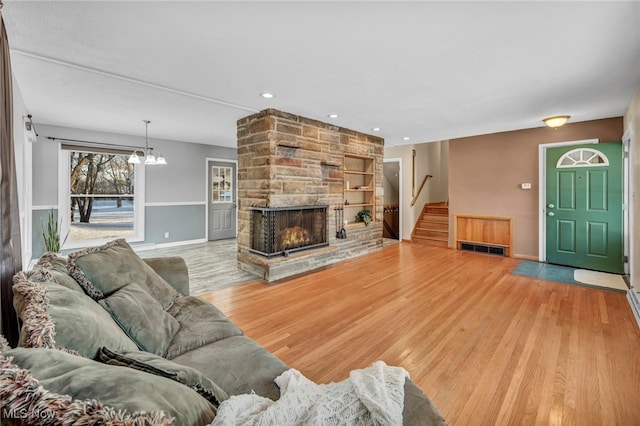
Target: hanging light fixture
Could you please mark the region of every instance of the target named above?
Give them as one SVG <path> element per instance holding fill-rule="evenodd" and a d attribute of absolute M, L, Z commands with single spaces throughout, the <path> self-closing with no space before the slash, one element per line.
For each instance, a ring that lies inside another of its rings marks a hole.
<path fill-rule="evenodd" d="M 571 115 L 557 115 L 559 116 L 555 116 L 544 118 L 542 121 L 548 126 L 556 129 L 564 125 L 569 120 L 570 116 Z"/>
<path fill-rule="evenodd" d="M 145 148 L 143 153 L 145 158 L 143 163 L 146 165 L 166 165 L 167 163 L 165 158 L 160 154 L 156 157 L 153 153 L 153 148 L 148 146 L 148 124 L 151 122 L 148 120 L 142 120 L 145 124 Z M 139 152 L 135 150 L 130 156 L 127 163 L 136 164 L 141 164 L 141 160 L 137 152 Z"/>

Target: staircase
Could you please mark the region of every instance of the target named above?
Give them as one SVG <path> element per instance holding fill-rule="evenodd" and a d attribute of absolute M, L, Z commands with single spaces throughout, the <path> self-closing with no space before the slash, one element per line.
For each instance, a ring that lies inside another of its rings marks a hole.
<path fill-rule="evenodd" d="M 423 208 L 420 216 L 411 235 L 411 241 L 414 243 L 419 243 L 448 248 L 449 234 L 449 215 L 448 202 L 426 203 Z"/>

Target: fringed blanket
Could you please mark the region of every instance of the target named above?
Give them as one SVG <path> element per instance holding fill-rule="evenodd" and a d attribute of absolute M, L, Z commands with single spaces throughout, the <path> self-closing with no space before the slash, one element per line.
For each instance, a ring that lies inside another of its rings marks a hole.
<path fill-rule="evenodd" d="M 274 380 L 280 388 L 281 394 L 280 400 L 274 401 L 255 394 L 249 394 L 233 396 L 220 405 L 212 426 L 263 425 L 281 426 L 307 424 L 320 425 L 401 425 L 404 400 L 404 383 L 409 374 L 403 368 L 387 366 L 382 360 L 365 369 L 351 371 L 350 378 L 338 383 L 317 384 L 306 378 L 298 371 L 294 369 L 287 370 Z"/>

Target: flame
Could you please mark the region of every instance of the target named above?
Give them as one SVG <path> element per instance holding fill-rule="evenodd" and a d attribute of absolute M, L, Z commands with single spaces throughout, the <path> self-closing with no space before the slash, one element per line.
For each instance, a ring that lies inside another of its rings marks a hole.
<path fill-rule="evenodd" d="M 287 228 L 279 233 L 278 232 L 279 250 L 286 250 L 288 249 L 302 247 L 309 244 L 310 242 L 309 232 L 305 229 L 299 226 L 296 226 Z"/>

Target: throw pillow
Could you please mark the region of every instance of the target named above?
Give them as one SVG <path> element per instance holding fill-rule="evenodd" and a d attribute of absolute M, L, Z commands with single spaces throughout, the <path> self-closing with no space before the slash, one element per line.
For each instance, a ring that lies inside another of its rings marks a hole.
<path fill-rule="evenodd" d="M 181 365 L 156 355 L 142 351 L 127 351 L 123 353 L 116 353 L 103 346 L 99 352 L 97 359 L 107 364 L 127 367 L 174 380 L 187 386 L 193 389 L 209 401 L 217 408 L 222 401 L 228 399 L 227 393 L 210 379 L 197 370 L 187 366 Z"/>
<path fill-rule="evenodd" d="M 60 351 L 47 349 L 16 348 L 0 353 L 0 399 L 3 409 L 1 415 L 20 424 L 49 424 L 168 425 L 172 424 L 187 425 L 205 425 L 211 423 L 217 410 L 208 401 L 190 388 L 172 380 L 123 367 L 108 365 Z"/>
<path fill-rule="evenodd" d="M 141 287 L 166 309 L 170 306 L 180 294 L 137 255 L 124 239 L 118 239 L 101 246 L 89 248 L 69 254 L 68 259 L 68 270 L 72 277 L 82 286 L 86 293 L 97 301 L 132 283 L 137 284 Z"/>
<path fill-rule="evenodd" d="M 36 265 L 36 266 L 44 269 L 49 272 L 51 276 L 57 283 L 73 290 L 83 292 L 83 290 L 74 278 L 69 273 L 67 267 L 67 260 L 53 252 L 48 252 L 41 256 Z"/>
<path fill-rule="evenodd" d="M 34 282 L 27 280 L 26 275 L 21 272 L 14 276 L 13 292 L 15 309 L 22 322 L 20 346 L 39 348 L 64 348 L 77 351 L 84 357 L 94 358 L 101 346 L 108 345 L 119 350 L 134 350 L 138 347 L 122 330 L 105 310 L 93 300 L 82 292 L 75 291 L 54 282 Z"/>
<path fill-rule="evenodd" d="M 108 297 L 99 301 L 100 305 L 104 307 L 130 338 L 135 341 L 140 349 L 159 355 L 164 356 L 171 341 L 180 328 L 179 322 L 165 311 L 159 303 L 137 284 L 130 284 L 113 293 Z"/>

